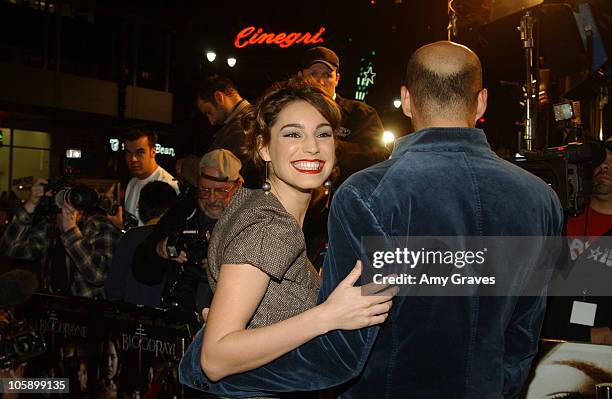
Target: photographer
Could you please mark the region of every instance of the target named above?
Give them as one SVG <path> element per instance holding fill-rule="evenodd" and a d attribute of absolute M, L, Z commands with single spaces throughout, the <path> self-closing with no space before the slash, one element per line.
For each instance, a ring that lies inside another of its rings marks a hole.
<path fill-rule="evenodd" d="M 580 262 L 579 267 L 587 267 L 594 272 L 598 270 L 609 269 L 608 265 L 602 264 L 601 257 L 594 258 L 588 248 L 597 248 L 601 253 L 610 252 L 612 248 L 608 248 L 610 242 L 609 238 L 603 241 L 597 238 L 612 235 L 612 137 L 605 142 L 606 150 L 606 159 L 593 170 L 593 188 L 591 198 L 584 212 L 577 216 L 568 219 L 567 226 L 567 233 L 570 250 L 570 256 L 573 261 Z M 612 305 L 610 298 L 600 297 L 586 298 L 586 302 L 597 304 L 593 326 L 585 326 L 573 324 L 567 329 L 573 339 L 582 339 L 595 343 L 612 345 Z M 612 282 L 612 273 L 607 271 L 608 281 Z"/>
<path fill-rule="evenodd" d="M 209 305 L 212 294 L 208 285 L 205 270 L 207 250 L 207 241 L 217 220 L 229 203 L 234 193 L 242 184 L 242 178 L 240 174 L 241 161 L 229 151 L 224 149 L 218 149 L 205 154 L 200 161 L 197 196 L 188 197 L 180 201 L 164 215 L 150 236 L 137 248 L 132 266 L 134 277 L 140 282 L 150 285 L 158 284 L 165 280 L 165 284 L 162 296 L 162 307 L 178 307 L 188 310 L 198 310 Z"/>
<path fill-rule="evenodd" d="M 606 159 L 593 170 L 593 187 L 590 199 L 583 213 L 567 219 L 567 235 L 570 259 L 574 268 L 587 278 L 587 284 L 581 288 L 584 295 L 576 297 L 563 297 L 549 298 L 543 336 L 569 340 L 583 341 L 592 343 L 612 345 L 612 302 L 610 297 L 594 296 L 589 291 L 593 289 L 588 284 L 610 284 L 612 277 L 610 266 L 612 262 L 612 247 L 610 237 L 612 233 L 612 137 L 605 142 Z M 581 321 L 574 317 L 582 314 Z"/>
<path fill-rule="evenodd" d="M 142 188 L 138 202 L 140 216 L 146 226 L 135 227 L 129 230 L 121 237 L 109 267 L 108 274 L 105 284 L 105 292 L 108 300 L 119 300 L 129 303 L 155 307 L 159 306 L 161 292 L 163 288 L 162 284 L 150 286 L 135 281 L 131 272 L 131 266 L 136 248 L 139 244 L 143 242 L 154 229 L 156 224 L 164 213 L 176 203 L 177 196 L 172 186 L 162 181 L 152 181 Z"/>
<path fill-rule="evenodd" d="M 38 179 L 33 186 L 29 197 L 23 207 L 17 210 L 15 216 L 8 226 L 0 242 L 0 248 L 7 256 L 30 261 L 41 260 L 46 267 L 44 279 L 48 279 L 51 292 L 60 294 L 96 298 L 104 298 L 103 287 L 109 263 L 120 234 L 119 230 L 104 216 L 97 206 L 98 196 L 94 189 L 84 186 L 77 186 L 54 193 L 50 190 L 46 191 L 44 185 L 49 183 L 44 179 Z M 40 208 L 56 209 L 55 222 L 48 216 L 49 210 Z M 46 206 L 50 199 L 55 203 L 56 207 Z M 41 206 L 43 197 L 48 197 L 45 206 Z"/>

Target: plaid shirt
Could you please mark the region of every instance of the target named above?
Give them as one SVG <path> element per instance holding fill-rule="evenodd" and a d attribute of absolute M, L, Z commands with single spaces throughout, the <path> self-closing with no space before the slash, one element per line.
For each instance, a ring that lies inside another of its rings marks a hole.
<path fill-rule="evenodd" d="M 70 292 L 75 296 L 98 298 L 104 298 L 104 284 L 109 264 L 113 254 L 115 246 L 120 237 L 120 231 L 113 226 L 111 222 L 101 215 L 92 215 L 84 219 L 78 226 L 60 235 L 66 254 L 66 266 L 71 278 Z M 0 242 L 0 248 L 7 256 L 27 260 L 46 259 L 50 248 L 56 227 L 46 220 L 34 223 L 33 217 L 21 207 L 9 224 Z"/>

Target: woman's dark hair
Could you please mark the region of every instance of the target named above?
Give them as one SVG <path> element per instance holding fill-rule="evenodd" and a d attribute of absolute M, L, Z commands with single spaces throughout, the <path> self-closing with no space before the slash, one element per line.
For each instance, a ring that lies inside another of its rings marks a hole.
<path fill-rule="evenodd" d="M 263 169 L 264 163 L 259 154 L 259 147 L 267 145 L 270 141 L 271 126 L 275 123 L 280 112 L 288 105 L 295 102 L 303 101 L 309 103 L 324 117 L 331 126 L 335 137 L 340 126 L 341 116 L 337 104 L 321 90 L 316 82 L 310 79 L 292 78 L 290 80 L 274 83 L 258 101 L 256 105 L 243 115 L 242 124 L 246 135 L 244 151 L 259 169 Z"/>
<path fill-rule="evenodd" d="M 154 218 L 160 217 L 170 208 L 176 203 L 177 197 L 175 190 L 167 183 L 162 181 L 153 181 L 145 185 L 141 190 L 138 203 L 139 213 L 141 220 L 145 223 Z"/>

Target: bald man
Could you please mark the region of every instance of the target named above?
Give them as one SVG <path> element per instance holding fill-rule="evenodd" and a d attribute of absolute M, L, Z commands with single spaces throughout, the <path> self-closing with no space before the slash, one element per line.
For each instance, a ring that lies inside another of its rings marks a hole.
<path fill-rule="evenodd" d="M 351 176 L 339 189 L 333 199 L 329 220 L 330 245 L 324 266 L 319 302 L 323 302 L 350 270 L 356 259 L 368 259 L 361 242 L 363 237 L 476 236 L 548 236 L 560 235 L 563 217 L 561 206 L 556 196 L 543 181 L 499 158 L 490 149 L 483 131 L 475 128 L 476 121 L 486 110 L 487 92 L 482 86 L 482 73 L 479 58 L 466 47 L 450 42 L 437 42 L 421 48 L 410 58 L 401 92 L 403 110 L 418 130 L 396 142 L 391 158 Z M 536 351 L 544 308 L 543 296 L 520 296 L 515 292 L 497 292 L 495 296 L 450 296 L 441 290 L 438 296 L 397 296 L 386 324 L 355 331 L 335 331 L 319 337 L 261 368 L 212 383 L 201 373 L 198 348 L 190 348 L 180 367 L 182 381 L 194 387 L 222 396 L 261 396 L 267 393 L 313 390 L 336 386 L 333 393 L 342 398 L 515 398 L 521 389 Z M 531 264 L 515 261 L 508 270 L 518 287 L 527 286 L 531 276 Z"/>

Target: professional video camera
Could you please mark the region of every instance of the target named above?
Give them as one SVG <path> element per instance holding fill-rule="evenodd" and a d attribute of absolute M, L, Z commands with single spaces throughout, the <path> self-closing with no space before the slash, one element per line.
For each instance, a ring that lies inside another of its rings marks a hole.
<path fill-rule="evenodd" d="M 78 210 L 94 210 L 97 206 L 99 197 L 96 191 L 86 186 L 75 184 L 73 177 L 77 170 L 70 168 L 66 168 L 57 180 L 49 180 L 48 184 L 43 184 L 43 191 L 52 195 L 42 197 L 37 207 L 37 211 L 46 214 L 53 214 L 61 212 L 61 209 L 64 204 L 68 204 Z"/>
<path fill-rule="evenodd" d="M 37 208 L 42 214 L 50 214 L 59 213 L 64 204 L 68 204 L 77 210 L 98 211 L 113 216 L 117 214 L 119 205 L 113 202 L 111 198 L 105 195 L 100 195 L 93 189 L 87 186 L 83 185 L 74 184 L 70 178 L 71 172 L 65 174 L 56 181 L 52 181 L 48 184 L 44 185 L 44 191 L 52 193 L 51 197 L 47 196 L 43 197 Z M 123 224 L 125 229 L 129 229 L 138 225 L 138 219 L 133 215 L 125 211 L 123 213 Z"/>
<path fill-rule="evenodd" d="M 209 237 L 210 233 L 208 231 L 188 230 L 184 230 L 168 238 L 166 250 L 170 258 L 177 258 L 182 250 L 189 260 L 184 264 L 180 265 L 180 272 L 176 280 L 171 287 L 167 294 L 163 295 L 160 302 L 162 307 L 167 308 L 180 308 L 188 310 L 195 305 L 194 301 L 198 283 L 203 273 L 202 262 L 207 256 Z"/>
<path fill-rule="evenodd" d="M 5 325 L 0 324 L 0 335 L 2 338 L 0 341 L 0 369 L 9 368 L 13 368 L 26 361 L 37 356 L 44 354 L 46 350 L 46 345 L 43 339 L 37 334 L 35 330 L 30 327 L 24 322 L 19 322 L 15 321 Z"/>
<path fill-rule="evenodd" d="M 554 147 L 536 151 L 526 151 L 523 158 L 515 160 L 515 164 L 541 178 L 555 190 L 565 211 L 570 215 L 574 216 L 582 212 L 591 193 L 593 169 L 603 162 L 606 156 L 605 148 L 600 142 L 590 142 L 588 143 L 570 143 L 564 146 Z"/>

